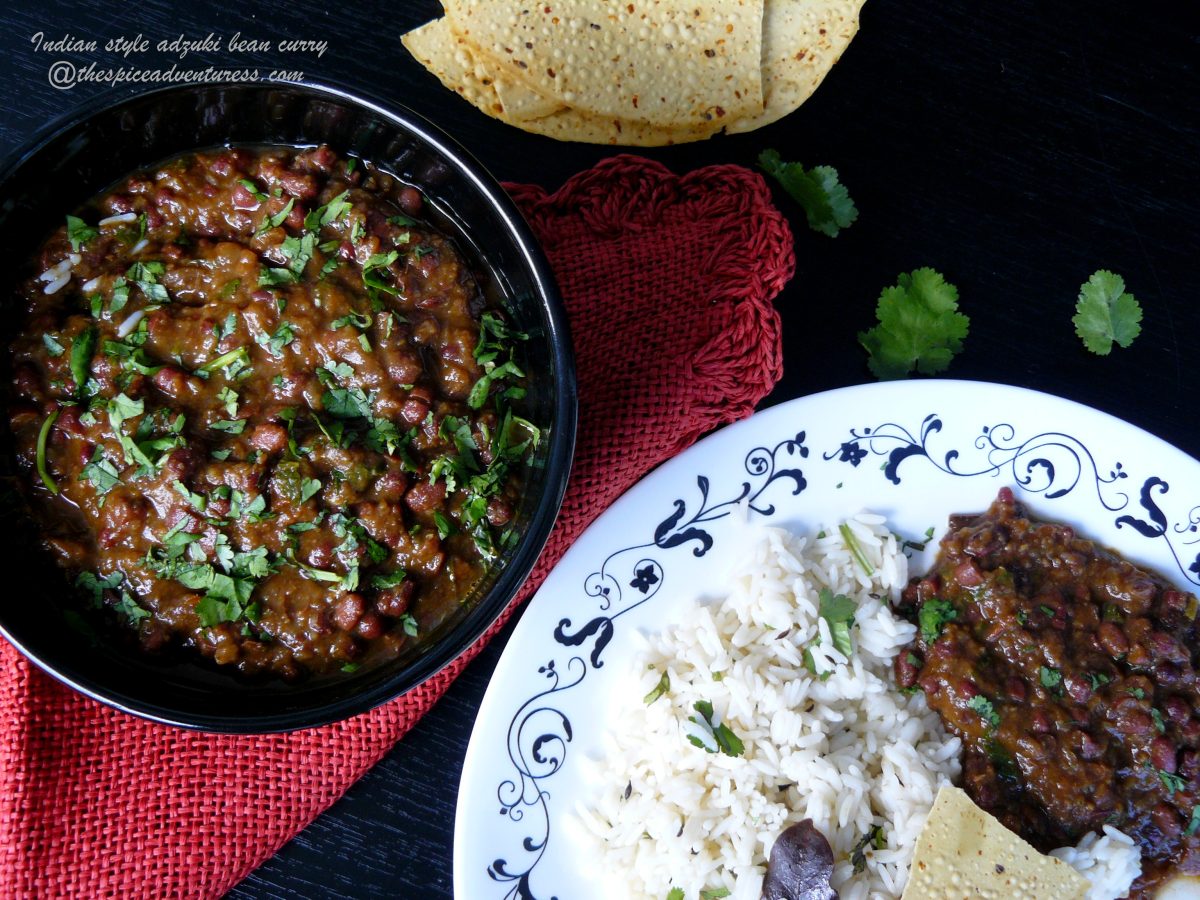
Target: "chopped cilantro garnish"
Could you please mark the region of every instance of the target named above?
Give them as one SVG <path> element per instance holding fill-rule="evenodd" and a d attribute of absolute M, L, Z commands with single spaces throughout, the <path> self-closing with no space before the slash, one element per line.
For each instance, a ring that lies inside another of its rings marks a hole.
<path fill-rule="evenodd" d="M 102 496 L 106 494 L 120 482 L 120 475 L 115 465 L 106 458 L 102 447 L 97 445 L 89 461 L 81 470 L 80 477 L 92 484 L 97 494 Z"/>
<path fill-rule="evenodd" d="M 394 285 L 388 283 L 378 274 L 378 270 L 383 270 L 394 263 L 398 257 L 398 252 L 394 250 L 385 253 L 375 253 L 362 265 L 362 277 L 364 285 L 369 291 L 378 290 L 394 295 L 400 293 Z"/>
<path fill-rule="evenodd" d="M 886 840 L 882 826 L 878 825 L 872 825 L 852 849 L 850 857 L 854 873 L 861 874 L 865 869 L 867 860 L 866 855 L 867 849 L 883 849 L 886 845 Z"/>
<path fill-rule="evenodd" d="M 312 232 L 307 232 L 300 237 L 290 236 L 285 239 L 280 246 L 280 250 L 288 260 L 287 268 L 291 274 L 298 277 L 303 274 L 305 268 L 313 253 L 315 245 L 315 238 Z"/>
<path fill-rule="evenodd" d="M 314 478 L 302 480 L 299 495 L 301 503 L 305 502 L 317 494 L 322 488 L 321 480 Z"/>
<path fill-rule="evenodd" d="M 268 219 L 271 227 L 281 227 L 293 209 L 295 202 L 295 198 L 290 198 L 285 206 L 277 213 Z"/>
<path fill-rule="evenodd" d="M 353 312 L 332 321 L 330 325 L 331 330 L 337 330 L 347 325 L 352 325 L 360 330 L 368 327 L 371 321 L 370 317 L 364 314 Z"/>
<path fill-rule="evenodd" d="M 138 262 L 133 263 L 125 274 L 126 279 L 138 287 L 149 301 L 156 303 L 164 303 L 170 300 L 169 294 L 164 286 L 157 280 L 165 274 L 165 268 L 162 262 Z"/>
<path fill-rule="evenodd" d="M 130 624 L 136 626 L 141 620 L 150 616 L 150 612 L 138 605 L 131 595 L 126 592 L 122 592 L 119 601 L 116 605 L 117 611 L 126 617 Z"/>
<path fill-rule="evenodd" d="M 1150 713 L 1154 724 L 1154 728 L 1160 733 L 1165 733 L 1166 727 L 1164 718 L 1161 712 L 1156 708 L 1151 708 Z"/>
<path fill-rule="evenodd" d="M 208 374 L 223 369 L 228 369 L 232 371 L 235 367 L 239 368 L 247 360 L 247 349 L 244 345 L 225 353 L 202 365 L 198 368 L 196 372 Z"/>
<path fill-rule="evenodd" d="M 643 700 L 646 705 L 652 704 L 670 690 L 670 679 L 668 673 L 664 672 L 653 689 L 644 696 Z"/>
<path fill-rule="evenodd" d="M 726 725 L 718 720 L 714 721 L 714 711 L 711 702 L 702 700 L 695 703 L 693 707 L 701 718 L 690 716 L 688 720 L 698 727 L 687 735 L 691 743 L 709 753 L 721 752 L 732 757 L 741 756 L 744 751 L 744 744 Z"/>
<path fill-rule="evenodd" d="M 1057 669 L 1041 666 L 1039 669 L 1039 679 L 1044 688 L 1054 691 L 1060 691 L 1062 686 L 1063 678 L 1061 671 Z"/>
<path fill-rule="evenodd" d="M 73 251 L 78 251 L 81 246 L 99 235 L 98 229 L 88 225 L 81 219 L 67 214 L 66 218 L 67 230 L 67 237 Z"/>
<path fill-rule="evenodd" d="M 1185 836 L 1191 836 L 1195 834 L 1200 827 L 1200 805 L 1195 805 L 1192 810 L 1189 823 L 1184 832 Z"/>
<path fill-rule="evenodd" d="M 489 311 L 483 313 L 480 320 L 480 332 L 474 353 L 476 361 L 482 364 L 494 361 L 499 354 L 509 348 L 508 342 L 515 340 L 528 340 L 528 334 L 512 328 L 494 312 Z"/>
<path fill-rule="evenodd" d="M 443 513 L 439 510 L 434 510 L 433 515 L 439 538 L 444 540 L 457 531 L 452 521 Z"/>
<path fill-rule="evenodd" d="M 855 624 L 856 602 L 849 597 L 841 594 L 834 595 L 828 588 L 822 588 L 819 593 L 819 614 L 829 625 L 832 641 L 835 648 L 848 658 L 853 654 L 853 647 L 850 636 L 850 629 Z"/>
<path fill-rule="evenodd" d="M 370 418 L 372 414 L 372 398 L 360 387 L 347 388 L 335 387 L 330 387 L 322 394 L 322 404 L 325 411 L 331 415 L 341 418 Z"/>
<path fill-rule="evenodd" d="M 295 339 L 295 332 L 291 324 L 284 320 L 272 335 L 268 336 L 264 333 L 260 334 L 255 340 L 262 346 L 275 358 L 282 358 L 284 347 L 292 343 Z"/>
<path fill-rule="evenodd" d="M 243 419 L 233 419 L 229 420 L 220 420 L 212 422 L 210 426 L 212 429 L 234 435 L 241 434 L 244 430 L 247 420 Z"/>
<path fill-rule="evenodd" d="M 119 571 L 113 573 L 108 576 L 101 578 L 91 572 L 85 571 L 79 574 L 75 582 L 76 586 L 85 590 L 91 594 L 91 605 L 97 609 L 102 605 L 103 595 L 104 590 L 117 590 L 123 582 L 123 574 Z"/>
<path fill-rule="evenodd" d="M 967 705 L 971 710 L 975 712 L 993 729 L 999 726 L 1000 722 L 1000 716 L 996 711 L 991 701 L 985 696 L 981 694 L 977 694 L 968 701 Z"/>
<path fill-rule="evenodd" d="M 867 559 L 851 527 L 846 523 L 841 523 L 839 527 L 839 532 L 846 547 L 867 576 L 874 575 L 874 568 Z"/>
<path fill-rule="evenodd" d="M 123 276 L 118 276 L 113 283 L 113 288 L 109 306 L 110 313 L 115 313 L 124 308 L 129 298 L 129 285 L 127 279 Z"/>
<path fill-rule="evenodd" d="M 191 491 L 183 482 L 176 480 L 172 486 L 176 493 L 180 494 L 196 511 L 203 513 L 207 506 L 207 499 L 204 495 L 197 493 Z"/>
<path fill-rule="evenodd" d="M 288 269 L 276 267 L 265 267 L 260 270 L 258 282 L 259 286 L 276 286 L 294 283 L 298 281 L 297 275 Z"/>
<path fill-rule="evenodd" d="M 371 586 L 376 589 L 385 590 L 397 587 L 406 579 L 406 572 L 401 568 L 390 573 L 372 576 L 371 581 Z"/>
<path fill-rule="evenodd" d="M 309 232 L 317 232 L 321 226 L 331 224 L 345 215 L 351 207 L 348 197 L 349 191 L 345 190 L 326 204 L 313 210 L 306 215 L 304 225 Z"/>
<path fill-rule="evenodd" d="M 236 416 L 238 407 L 239 399 L 238 393 L 227 385 L 221 388 L 217 394 L 217 398 L 231 418 Z"/>
<path fill-rule="evenodd" d="M 267 194 L 262 191 L 254 182 L 246 178 L 238 179 L 238 183 L 243 187 L 257 200 L 261 203 L 269 199 Z"/>
<path fill-rule="evenodd" d="M 700 900 L 721 900 L 730 896 L 730 889 L 723 887 L 717 887 L 719 888 L 702 889 L 699 893 Z"/>
<path fill-rule="evenodd" d="M 869 354 L 868 365 L 872 372 L 880 379 L 894 379 L 903 377 L 915 369 L 922 374 L 935 374 L 944 371 L 959 351 L 968 332 L 969 318 L 958 311 L 958 292 L 954 286 L 946 282 L 941 274 L 930 268 L 923 268 L 899 276 L 897 285 L 883 289 L 876 310 L 878 324 L 868 331 L 859 334 L 859 341 Z"/>
<path fill-rule="evenodd" d="M 89 326 L 73 339 L 71 348 L 70 365 L 72 377 L 75 382 L 77 394 L 82 395 L 86 392 L 89 378 L 91 361 L 94 354 L 97 338 L 97 329 L 93 326 Z"/>
<path fill-rule="evenodd" d="M 1178 791 L 1186 789 L 1187 783 L 1185 779 L 1178 775 L 1159 769 L 1157 772 L 1160 779 L 1169 796 L 1173 796 Z"/>
<path fill-rule="evenodd" d="M 837 170 L 828 166 L 817 166 L 807 170 L 798 162 L 784 163 L 777 151 L 768 148 L 759 155 L 758 162 L 760 167 L 779 182 L 789 195 L 804 208 L 810 229 L 836 238 L 841 229 L 848 228 L 857 218 L 857 209 L 847 190 L 839 181 Z"/>
<path fill-rule="evenodd" d="M 411 614 L 402 614 L 399 618 L 402 628 L 406 635 L 413 637 L 417 636 L 419 631 L 419 627 L 416 619 Z"/>
<path fill-rule="evenodd" d="M 957 619 L 958 612 L 949 601 L 937 598 L 930 598 L 923 603 L 918 614 L 918 623 L 922 639 L 928 644 L 934 643 L 940 637 L 944 624 Z"/>
<path fill-rule="evenodd" d="M 468 405 L 475 410 L 483 406 L 494 383 L 504 378 L 511 377 L 521 378 L 525 374 L 511 359 L 487 372 L 474 385 L 468 396 Z"/>
<path fill-rule="evenodd" d="M 1077 334 L 1088 350 L 1099 355 L 1109 355 L 1114 343 L 1126 349 L 1141 332 L 1142 308 L 1134 296 L 1126 291 L 1122 277 L 1106 270 L 1097 270 L 1081 287 L 1076 306 L 1076 313 L 1072 320 Z"/>

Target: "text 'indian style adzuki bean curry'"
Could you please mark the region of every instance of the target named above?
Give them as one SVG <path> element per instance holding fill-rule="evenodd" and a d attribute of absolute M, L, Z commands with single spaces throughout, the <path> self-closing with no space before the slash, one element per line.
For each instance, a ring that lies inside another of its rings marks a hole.
<path fill-rule="evenodd" d="M 899 608 L 919 626 L 918 640 L 895 658 L 896 677 L 901 688 L 920 689 L 949 730 L 964 739 L 963 786 L 977 804 L 1042 850 L 1075 843 L 1083 835 L 1110 823 L 1141 845 L 1143 873 L 1130 896 L 1145 897 L 1174 872 L 1200 873 L 1200 680 L 1197 675 L 1200 624 L 1196 597 L 1075 535 L 1069 526 L 1031 520 L 1006 487 L 986 514 L 953 518 L 934 569 L 905 588 Z"/>
<path fill-rule="evenodd" d="M 450 238 L 428 223 L 421 191 L 355 159 L 321 148 L 221 149 L 184 156 L 129 178 L 75 215 L 44 245 L 21 295 L 27 321 L 12 346 L 15 390 L 9 416 L 19 461 L 28 475 L 30 504 L 46 544 L 77 583 L 82 602 L 111 609 L 149 651 L 182 642 L 222 665 L 294 678 L 307 673 L 356 668 L 366 660 L 398 654 L 455 612 L 494 561 L 516 540 L 515 512 L 539 429 L 515 411 L 525 391 L 518 355 L 524 335 L 486 302 L 473 274 Z"/>

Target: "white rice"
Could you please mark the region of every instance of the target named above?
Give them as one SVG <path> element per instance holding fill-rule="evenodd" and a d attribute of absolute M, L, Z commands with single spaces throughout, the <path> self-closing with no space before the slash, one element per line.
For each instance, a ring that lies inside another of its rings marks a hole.
<path fill-rule="evenodd" d="M 99 228 L 117 224 L 123 224 L 132 222 L 137 219 L 137 214 L 133 212 L 122 213 L 101 219 L 98 223 Z"/>
<path fill-rule="evenodd" d="M 617 690 L 628 699 L 605 738 L 604 755 L 587 775 L 596 792 L 576 809 L 582 830 L 595 845 L 593 877 L 606 888 L 600 895 L 661 900 L 674 887 L 695 898 L 701 890 L 726 888 L 733 900 L 759 900 L 770 847 L 786 827 L 808 817 L 828 839 L 836 861 L 832 884 L 843 900 L 899 897 L 904 888 L 915 845 L 937 791 L 959 775 L 961 740 L 948 734 L 919 691 L 907 696 L 894 687 L 892 659 L 916 635 L 913 625 L 891 614 L 888 600 L 907 582 L 907 561 L 881 516 L 862 513 L 845 522 L 873 572 L 863 570 L 835 526 L 805 539 L 771 527 L 749 526 L 743 563 L 720 600 L 698 603 L 686 621 L 648 638 L 646 652 Z M 1092 900 L 1123 897 L 1141 869 L 1139 848 L 1117 830 L 1106 827 L 1104 836 L 1090 834 L 1076 847 L 1054 852 L 1093 882 Z M 708 753 L 688 742 L 697 701 L 712 702 L 715 722 L 723 722 L 745 745 L 742 757 Z M 857 606 L 850 659 L 833 647 L 829 624 L 818 615 L 821 587 L 851 597 Z M 874 825 L 882 827 L 883 847 L 865 850 L 863 871 L 855 873 L 851 854 Z M 647 706 L 641 699 L 659 684 L 666 672 L 670 690 Z M 830 673 L 823 682 L 804 667 L 805 648 L 819 673 Z"/>
<path fill-rule="evenodd" d="M 82 258 L 78 253 L 71 253 L 65 258 L 39 275 L 38 279 L 46 283 L 43 292 L 48 295 L 56 293 L 70 281 L 72 267 L 80 262 Z"/>
<path fill-rule="evenodd" d="M 1131 885 L 1141 873 L 1141 851 L 1131 838 L 1111 826 L 1105 825 L 1102 834 L 1095 832 L 1085 835 L 1076 846 L 1053 850 L 1050 854 L 1066 862 L 1092 883 L 1086 900 L 1108 900 L 1127 896 Z"/>
<path fill-rule="evenodd" d="M 894 655 L 914 638 L 914 627 L 890 613 L 887 598 L 907 581 L 907 561 L 880 516 L 860 514 L 847 523 L 875 573 L 868 575 L 852 556 L 836 527 L 813 539 L 798 539 L 781 530 L 757 527 L 726 599 L 698 605 L 688 621 L 650 638 L 646 657 L 620 691 L 631 698 L 591 783 L 604 786 L 580 814 L 588 830 L 601 841 L 601 871 L 614 878 L 611 895 L 660 899 L 674 886 L 694 898 L 701 889 L 727 888 L 737 900 L 758 900 L 769 851 L 780 831 L 808 817 L 830 842 L 835 858 L 833 886 L 844 900 L 899 896 L 903 889 L 915 843 L 939 787 L 959 774 L 960 740 L 947 735 L 919 692 L 907 697 L 894 688 L 891 665 Z M 743 757 L 709 753 L 688 743 L 684 733 L 696 701 L 707 700 L 745 746 Z M 857 606 L 850 659 L 834 648 L 828 623 L 818 615 L 821 587 L 853 598 Z M 855 875 L 850 853 L 873 826 L 882 826 L 885 846 L 865 852 L 865 870 Z M 665 671 L 671 690 L 648 706 L 641 701 Z M 807 647 L 819 672 L 831 673 L 825 682 L 807 672 L 802 656 Z"/>

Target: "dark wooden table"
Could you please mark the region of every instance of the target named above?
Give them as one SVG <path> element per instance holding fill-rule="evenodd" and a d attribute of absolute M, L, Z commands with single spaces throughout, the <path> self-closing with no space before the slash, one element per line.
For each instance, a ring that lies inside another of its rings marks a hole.
<path fill-rule="evenodd" d="M 864 10 L 861 33 L 818 94 L 796 114 L 760 132 L 646 153 L 680 172 L 713 162 L 752 165 L 761 149 L 775 146 L 785 158 L 836 166 L 860 208 L 860 221 L 834 241 L 806 229 L 799 207 L 781 193 L 776 200 L 795 225 L 797 275 L 777 301 L 784 320 L 785 377 L 766 404 L 871 379 L 855 335 L 871 325 L 878 292 L 901 272 L 932 265 L 958 286 L 972 332 L 948 376 L 1010 383 L 1052 392 L 1115 414 L 1200 457 L 1200 6 L 1181 0 L 1012 0 L 1002 3 L 919 3 L 912 0 L 872 0 Z M 0 10 L 0 79 L 5 97 L 0 152 L 8 153 L 54 116 L 106 90 L 88 83 L 64 91 L 49 85 L 48 70 L 58 59 L 101 66 L 240 66 L 301 70 L 312 80 L 335 80 L 412 107 L 454 134 L 501 179 L 554 185 L 613 152 L 612 148 L 557 144 L 495 123 L 441 88 L 399 45 L 400 33 L 440 13 L 436 0 L 294 5 L 255 0 L 149 0 L 131 5 L 20 0 Z M 455 788 L 475 713 L 506 640 L 506 631 L 467 669 L 437 708 L 339 802 L 231 893 L 237 897 L 450 897 Z M 1079 285 L 1098 267 L 1120 272 L 1146 312 L 1141 335 L 1131 348 L 1102 359 L 1085 352 L 1070 322 Z M 150 49 L 127 60 L 102 48 L 109 38 L 201 39 L 211 32 L 226 46 L 232 35 L 272 42 L 272 52 L 200 52 L 182 59 Z M 96 53 L 48 53 L 35 50 L 35 34 L 100 41 Z M 277 52 L 284 39 L 327 40 L 324 55 Z"/>

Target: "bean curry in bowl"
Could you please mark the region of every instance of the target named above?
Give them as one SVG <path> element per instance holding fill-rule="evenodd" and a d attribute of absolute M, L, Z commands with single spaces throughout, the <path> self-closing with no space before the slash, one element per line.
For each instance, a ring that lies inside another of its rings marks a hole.
<path fill-rule="evenodd" d="M 525 376 L 514 356 L 522 335 L 486 304 L 454 243 L 423 221 L 420 191 L 322 146 L 309 149 L 232 149 L 182 156 L 131 177 L 68 220 L 42 249 L 39 273 L 24 285 L 28 322 L 12 346 L 16 389 L 9 415 L 22 466 L 37 483 L 32 505 L 46 541 L 91 606 L 110 606 L 149 651 L 175 640 L 243 673 L 273 672 L 285 677 L 356 666 L 370 654 L 394 655 L 439 623 L 467 595 L 498 548 L 516 537 L 510 526 L 526 463 L 540 436 L 538 428 L 515 411 Z"/>
<path fill-rule="evenodd" d="M 515 208 L 482 171 L 429 125 L 326 88 L 233 86 L 156 92 L 75 122 L 48 140 L 83 169 L 98 169 L 78 147 L 141 117 L 148 146 L 166 150 L 181 142 L 160 123 L 207 109 L 194 125 L 197 147 L 223 116 L 211 149 L 158 154 L 158 162 L 112 179 L 87 170 L 83 182 L 109 186 L 86 201 L 60 205 L 58 223 L 40 243 L 10 291 L 7 457 L 9 556 L 27 560 L 22 583 L 45 600 L 11 606 L 0 619 L 6 637 L 54 675 L 107 703 L 164 721 L 214 730 L 253 731 L 303 727 L 362 711 L 424 680 L 468 646 L 502 610 L 535 559 L 561 500 L 575 430 L 570 352 L 552 280 Z M 17 165 L 56 167 L 45 143 Z M 11 233 L 18 227 L 10 202 L 0 223 Z"/>

